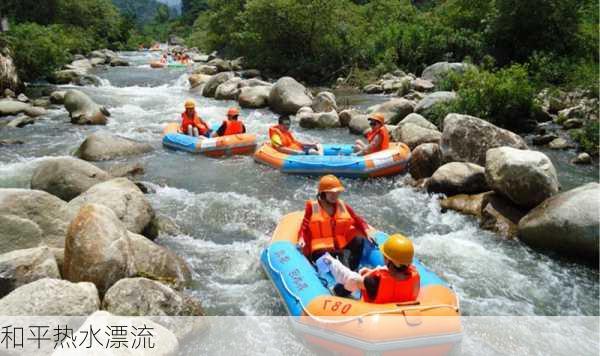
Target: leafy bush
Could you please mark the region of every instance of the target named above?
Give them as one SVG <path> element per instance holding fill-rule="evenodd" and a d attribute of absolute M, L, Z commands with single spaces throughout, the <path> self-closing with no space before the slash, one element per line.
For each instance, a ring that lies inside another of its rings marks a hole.
<path fill-rule="evenodd" d="M 581 148 L 586 152 L 592 155 L 599 155 L 600 135 L 600 125 L 598 121 L 589 121 L 583 128 L 575 130 L 570 131 L 571 136 L 575 141 L 579 143 Z"/>

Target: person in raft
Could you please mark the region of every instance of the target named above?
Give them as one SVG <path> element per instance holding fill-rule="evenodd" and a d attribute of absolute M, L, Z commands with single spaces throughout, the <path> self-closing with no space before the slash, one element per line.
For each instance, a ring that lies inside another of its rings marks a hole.
<path fill-rule="evenodd" d="M 295 139 L 291 132 L 289 130 L 291 123 L 289 116 L 283 115 L 278 118 L 278 124 L 269 128 L 269 136 L 272 146 L 279 151 L 283 153 L 295 155 L 300 154 L 323 155 L 323 150 L 321 145 L 312 143 L 301 142 Z"/>
<path fill-rule="evenodd" d="M 371 130 L 366 133 L 366 137 L 368 142 L 367 144 L 360 140 L 356 140 L 354 150 L 356 155 L 360 156 L 377 152 L 389 148 L 390 138 L 389 132 L 385 126 L 385 120 L 383 114 L 379 113 L 374 113 L 368 117 L 368 119 Z"/>
<path fill-rule="evenodd" d="M 380 248 L 384 258 L 385 265 L 374 269 L 362 268 L 359 273 L 353 272 L 332 256 L 326 253 L 322 258 L 338 284 L 343 286 L 350 293 L 360 289 L 362 300 L 366 302 L 379 304 L 411 302 L 417 299 L 420 289 L 420 279 L 418 271 L 412 263 L 414 255 L 414 248 L 412 242 L 400 233 L 391 236 Z"/>
<path fill-rule="evenodd" d="M 364 238 L 373 241 L 371 236 L 372 230 L 364 220 L 355 213 L 351 207 L 340 199 L 339 195 L 345 190 L 338 178 L 333 175 L 325 175 L 319 180 L 317 200 L 310 200 L 306 201 L 304 218 L 299 233 L 298 245 L 302 250 L 305 256 L 314 262 L 324 254 L 329 253 L 340 257 L 351 270 L 357 270 L 362 253 Z"/>
<path fill-rule="evenodd" d="M 239 134 L 246 133 L 246 128 L 242 121 L 238 119 L 239 115 L 239 110 L 236 108 L 229 108 L 227 112 L 227 119 L 223 121 L 222 125 L 218 129 L 215 134 L 215 136 L 223 136 Z"/>
<path fill-rule="evenodd" d="M 180 127 L 180 132 L 187 135 L 197 137 L 201 139 L 204 139 L 210 136 L 210 130 L 208 125 L 200 118 L 195 109 L 195 102 L 191 99 L 187 99 L 184 104 L 185 110 L 181 115 L 182 119 Z"/>

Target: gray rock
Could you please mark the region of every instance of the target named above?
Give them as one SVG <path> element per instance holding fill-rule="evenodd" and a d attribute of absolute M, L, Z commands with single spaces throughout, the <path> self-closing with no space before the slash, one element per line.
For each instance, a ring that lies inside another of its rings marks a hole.
<path fill-rule="evenodd" d="M 487 150 L 498 147 L 505 146 L 521 149 L 528 149 L 527 145 L 521 137 L 509 131 L 496 126 L 478 118 L 466 115 L 454 114 L 448 114 L 443 121 L 443 128 L 441 145 L 444 161 L 449 162 L 453 161 L 470 162 L 485 166 L 486 154 Z"/>
<path fill-rule="evenodd" d="M 72 63 L 65 66 L 66 69 L 79 70 L 85 71 L 90 69 L 93 67 L 91 63 L 88 59 L 82 58 L 83 59 L 78 59 L 73 61 Z"/>
<path fill-rule="evenodd" d="M 162 234 L 171 235 L 171 236 L 181 234 L 181 231 L 174 220 L 167 216 L 163 215 L 157 214 L 146 228 L 144 232 L 144 236 L 148 237 L 149 239 L 154 240 Z"/>
<path fill-rule="evenodd" d="M 521 219 L 518 225 L 520 239 L 529 245 L 536 248 L 553 251 L 562 256 L 574 257 L 577 261 L 586 262 L 590 261 L 596 266 L 598 265 L 599 241 L 599 225 L 598 212 L 600 208 L 600 185 L 596 183 L 590 183 L 580 187 L 558 194 L 548 199 L 529 212 L 526 216 Z"/>
<path fill-rule="evenodd" d="M 90 62 L 93 67 L 101 66 L 99 65 L 104 65 L 106 63 L 105 59 L 101 58 L 92 58 L 91 57 Z"/>
<path fill-rule="evenodd" d="M 113 210 L 117 217 L 125 226 L 130 231 L 137 233 L 142 233 L 154 217 L 154 210 L 140 189 L 132 182 L 125 178 L 115 178 L 95 185 L 68 203 L 69 217 L 75 217 L 83 206 L 90 203 L 103 205 Z"/>
<path fill-rule="evenodd" d="M 17 115 L 23 113 L 31 117 L 35 117 L 43 115 L 47 112 L 43 109 L 38 107 L 34 107 L 27 103 L 23 103 L 15 100 L 7 99 L 2 99 L 0 102 L 0 116 L 12 116 Z"/>
<path fill-rule="evenodd" d="M 149 152 L 153 149 L 149 144 L 139 142 L 105 132 L 97 132 L 87 137 L 79 147 L 75 155 L 80 158 L 89 161 L 94 161 L 109 160 L 120 157 L 137 155 Z"/>
<path fill-rule="evenodd" d="M 324 112 L 337 111 L 337 107 L 335 95 L 333 93 L 326 91 L 317 94 L 317 96 L 313 99 L 312 106 L 311 106 L 314 112 L 319 113 Z"/>
<path fill-rule="evenodd" d="M 203 316 L 202 308 L 199 302 L 181 292 L 176 291 L 161 283 L 145 278 L 126 278 L 120 280 L 111 287 L 105 294 L 102 304 L 102 309 L 106 310 L 112 314 L 130 316 Z"/>
<path fill-rule="evenodd" d="M 338 117 L 339 115 L 340 125 L 343 127 L 348 127 L 350 122 L 353 117 L 361 115 L 365 115 L 360 112 L 356 110 L 352 109 L 349 109 L 339 112 Z"/>
<path fill-rule="evenodd" d="M 469 69 L 476 67 L 471 64 L 465 63 L 459 63 L 439 62 L 425 68 L 421 76 L 422 78 L 431 82 L 435 83 L 444 78 L 448 73 L 453 72 L 462 74 Z"/>
<path fill-rule="evenodd" d="M 59 199 L 43 191 L 19 189 L 0 189 L 0 254 L 18 249 L 32 248 L 43 244 L 53 247 L 63 247 L 68 224 L 68 220 L 65 215 L 66 203 Z"/>
<path fill-rule="evenodd" d="M 44 278 L 53 278 L 60 279 L 61 277 L 54 255 L 48 247 L 44 246 L 36 248 L 17 250 L 0 255 L 0 298 L 17 288 L 28 283 Z"/>
<path fill-rule="evenodd" d="M 244 61 L 245 63 L 245 58 L 243 57 L 239 57 L 235 59 L 230 61 L 229 63 L 231 67 L 231 69 L 235 71 L 239 71 L 243 69 Z"/>
<path fill-rule="evenodd" d="M 0 300 L 0 315 L 22 316 L 81 316 L 88 315 L 98 310 L 100 306 L 100 302 L 97 289 L 92 283 L 73 283 L 58 279 L 44 278 L 25 285 L 18 288 L 13 291 Z"/>
<path fill-rule="evenodd" d="M 60 105 L 64 104 L 64 100 L 66 93 L 66 91 L 61 91 L 55 91 L 50 94 L 50 101 L 52 104 L 56 104 Z"/>
<path fill-rule="evenodd" d="M 376 94 L 383 93 L 383 89 L 382 85 L 376 84 L 369 84 L 365 86 L 361 89 L 367 94 Z"/>
<path fill-rule="evenodd" d="M 214 97 L 218 86 L 226 82 L 235 76 L 232 72 L 222 72 L 212 76 L 210 80 L 205 84 L 202 93 L 202 95 L 206 97 Z"/>
<path fill-rule="evenodd" d="M 237 100 L 238 95 L 240 90 L 239 85 L 242 79 L 238 77 L 234 77 L 221 84 L 216 88 L 214 97 L 218 100 Z"/>
<path fill-rule="evenodd" d="M 522 217 L 526 214 L 526 209 L 514 205 L 511 201 L 500 195 L 495 193 L 484 193 L 481 206 L 481 212 L 479 222 L 481 228 L 495 232 L 505 239 L 513 239 L 517 237 L 518 233 L 518 223 Z"/>
<path fill-rule="evenodd" d="M 6 139 L 8 140 L 3 139 L 1 140 L 0 141 L 0 146 L 7 145 L 25 144 L 24 143 L 24 141 L 16 139 Z"/>
<path fill-rule="evenodd" d="M 549 143 L 559 137 L 555 134 L 546 134 L 542 135 L 538 135 L 533 137 L 531 142 L 535 145 L 544 145 Z"/>
<path fill-rule="evenodd" d="M 402 142 L 408 145 L 412 149 L 424 143 L 434 143 L 439 144 L 441 140 L 442 135 L 439 131 L 426 128 L 410 123 L 406 123 L 398 126 L 390 133 L 394 142 Z"/>
<path fill-rule="evenodd" d="M 68 90 L 65 95 L 64 100 L 64 104 L 66 109 L 69 113 L 71 119 L 71 123 L 82 125 L 105 125 L 110 114 L 106 108 L 97 104 L 88 96 L 84 93 L 78 90 Z"/>
<path fill-rule="evenodd" d="M 239 76 L 245 79 L 261 77 L 261 73 L 259 70 L 255 69 L 246 69 L 248 70 L 243 70 L 239 71 Z"/>
<path fill-rule="evenodd" d="M 578 154 L 576 158 L 574 159 L 573 159 L 572 163 L 577 164 L 591 164 L 592 162 L 592 157 L 587 153 L 583 152 L 583 153 Z"/>
<path fill-rule="evenodd" d="M 325 112 L 321 112 L 315 113 L 315 115 L 319 128 L 331 128 L 340 127 L 339 117 L 336 111 L 332 110 L 333 111 Z"/>
<path fill-rule="evenodd" d="M 192 89 L 198 87 L 203 84 L 207 83 L 211 78 L 211 76 L 210 75 L 202 74 L 193 74 L 189 76 L 188 80 Z"/>
<path fill-rule="evenodd" d="M 568 130 L 573 129 L 579 128 L 583 127 L 584 123 L 585 122 L 581 119 L 573 118 L 571 119 L 567 119 L 563 124 L 564 129 Z"/>
<path fill-rule="evenodd" d="M 545 154 L 535 151 L 514 149 L 510 147 L 501 147 L 488 150 L 486 156 L 485 174 L 488 185 L 497 192 L 503 195 L 518 205 L 531 208 L 558 192 L 560 187 L 555 169 L 551 161 Z"/>
<path fill-rule="evenodd" d="M 475 194 L 491 190 L 486 182 L 484 168 L 475 164 L 458 162 L 452 162 L 443 165 L 436 170 L 427 183 L 427 191 L 433 193 L 442 193 L 450 196 L 463 193 L 466 194 Z"/>
<path fill-rule="evenodd" d="M 357 115 L 352 116 L 351 120 L 349 121 L 348 126 L 350 133 L 360 135 L 364 135 L 370 128 L 368 120 L 367 115 L 361 114 Z"/>
<path fill-rule="evenodd" d="M 452 101 L 456 100 L 457 96 L 455 92 L 447 91 L 438 91 L 430 94 L 424 97 L 416 106 L 414 110 L 416 112 L 426 116 L 434 107 L 440 104 L 452 102 Z"/>
<path fill-rule="evenodd" d="M 558 117 L 563 119 L 564 120 L 574 118 L 578 118 L 585 117 L 586 110 L 584 106 L 582 105 L 578 105 L 576 106 L 567 108 L 559 111 L 558 113 Z"/>
<path fill-rule="evenodd" d="M 52 75 L 50 79 L 51 83 L 56 84 L 69 84 L 79 82 L 80 78 L 86 75 L 85 71 L 78 69 L 67 69 L 65 70 L 61 70 L 55 71 Z"/>
<path fill-rule="evenodd" d="M 110 66 L 114 67 L 117 66 L 128 66 L 130 65 L 128 61 L 122 58 L 112 58 L 110 62 Z"/>
<path fill-rule="evenodd" d="M 238 101 L 239 105 L 243 108 L 258 108 L 267 107 L 269 104 L 269 95 L 271 90 L 271 86 L 253 86 L 251 87 L 245 87 L 241 88 L 238 97 Z"/>
<path fill-rule="evenodd" d="M 30 101 L 28 97 L 24 94 L 22 93 L 17 96 L 17 100 L 21 102 L 26 103 Z"/>
<path fill-rule="evenodd" d="M 418 146 L 411 152 L 410 173 L 415 180 L 431 177 L 436 170 L 442 165 L 442 154 L 439 145 L 434 143 L 425 143 Z"/>
<path fill-rule="evenodd" d="M 6 127 L 13 128 L 21 128 L 35 123 L 35 119 L 30 117 L 26 115 L 21 115 L 16 118 L 12 120 L 6 124 Z"/>
<path fill-rule="evenodd" d="M 479 217 L 481 216 L 482 204 L 484 196 L 491 193 L 487 192 L 473 195 L 464 194 L 460 194 L 445 198 L 440 201 L 440 206 L 444 209 L 454 210 L 463 214 L 471 215 Z"/>
<path fill-rule="evenodd" d="M 412 89 L 421 92 L 427 92 L 432 91 L 435 87 L 435 85 L 431 81 L 420 78 L 417 78 L 411 82 L 411 85 Z"/>
<path fill-rule="evenodd" d="M 104 182 L 112 177 L 109 174 L 93 165 L 85 161 L 72 157 L 48 158 L 37 166 L 33 173 L 31 181 L 31 188 L 33 189 L 45 191 L 63 200 L 68 201 L 76 197 L 98 183 Z"/>
<path fill-rule="evenodd" d="M 367 109 L 368 113 L 373 113 L 378 112 L 384 115 L 386 124 L 395 125 L 411 113 L 413 112 L 415 107 L 413 102 L 410 101 L 403 98 L 396 98 L 380 104 L 372 106 Z"/>
<path fill-rule="evenodd" d="M 5 98 L 16 98 L 16 93 L 12 90 L 8 88 L 4 90 L 3 94 Z"/>
<path fill-rule="evenodd" d="M 257 78 L 251 78 L 249 79 L 245 79 L 240 82 L 238 87 L 241 88 L 246 87 L 250 87 L 265 86 L 271 88 L 272 84 L 268 82 L 261 80 Z"/>
<path fill-rule="evenodd" d="M 2 83 L 0 87 L 5 88 L 3 92 L 9 91 L 13 92 L 18 90 L 22 87 L 22 83 L 17 73 L 17 69 L 14 63 L 13 56 L 11 50 L 7 46 L 3 46 L 0 50 L 0 83 Z"/>
<path fill-rule="evenodd" d="M 209 65 L 202 65 L 194 69 L 193 74 L 200 74 L 211 75 L 211 76 L 216 74 L 219 72 L 217 68 L 217 67 Z"/>
<path fill-rule="evenodd" d="M 407 77 L 403 78 L 395 78 L 388 80 L 383 80 L 381 84 L 383 91 L 387 93 L 396 92 L 399 97 L 403 95 L 410 90 L 410 83 L 411 79 Z"/>
<path fill-rule="evenodd" d="M 560 137 L 559 137 L 550 142 L 548 145 L 549 148 L 557 150 L 561 150 L 566 149 L 575 148 L 575 145 L 569 142 L 564 138 Z"/>
<path fill-rule="evenodd" d="M 40 107 L 46 109 L 51 105 L 51 103 L 49 97 L 42 97 L 35 99 L 32 101 L 32 105 L 36 107 Z"/>
<path fill-rule="evenodd" d="M 398 123 L 398 126 L 401 126 L 405 124 L 410 123 L 421 127 L 426 129 L 438 131 L 438 127 L 426 119 L 422 116 L 416 113 L 411 113 Z"/>
<path fill-rule="evenodd" d="M 208 65 L 216 67 L 218 72 L 224 72 L 231 71 L 233 70 L 230 62 L 227 61 L 219 58 L 215 58 L 207 63 Z"/>
<path fill-rule="evenodd" d="M 108 169 L 108 173 L 113 177 L 131 177 L 144 174 L 145 172 L 144 166 L 138 162 L 136 163 L 119 163 L 112 166 Z"/>
<path fill-rule="evenodd" d="M 270 108 L 275 112 L 279 114 L 294 114 L 303 106 L 312 106 L 312 95 L 308 89 L 291 77 L 282 77 L 274 84 L 270 92 L 269 99 Z"/>

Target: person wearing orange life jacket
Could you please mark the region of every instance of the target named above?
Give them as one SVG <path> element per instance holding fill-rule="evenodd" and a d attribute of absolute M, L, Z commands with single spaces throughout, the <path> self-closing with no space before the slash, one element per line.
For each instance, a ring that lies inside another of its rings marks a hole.
<path fill-rule="evenodd" d="M 329 255 L 323 257 L 325 264 L 329 265 L 329 269 L 337 282 L 342 284 L 350 293 L 360 288 L 362 300 L 369 303 L 383 304 L 388 303 L 399 303 L 415 301 L 419 295 L 420 287 L 420 277 L 416 268 L 412 263 L 414 255 L 414 248 L 412 242 L 402 234 L 395 234 L 390 236 L 380 248 L 384 258 L 385 265 L 374 269 L 363 268 L 358 274 L 353 272 Z"/>
<path fill-rule="evenodd" d="M 358 267 L 362 253 L 364 238 L 373 241 L 371 235 L 373 231 L 363 219 L 357 215 L 349 205 L 339 199 L 339 195 L 345 190 L 338 178 L 333 175 L 326 175 L 319 180 L 317 199 L 306 201 L 304 218 L 299 233 L 298 245 L 309 260 L 314 261 L 326 253 L 341 257 L 345 265 L 355 271 Z"/>
<path fill-rule="evenodd" d="M 324 153 L 321 145 L 313 143 L 307 143 L 296 140 L 289 130 L 291 123 L 289 116 L 283 115 L 278 118 L 278 124 L 269 128 L 269 138 L 273 147 L 280 152 L 295 155 L 302 154 L 321 155 Z"/>
<path fill-rule="evenodd" d="M 389 148 L 390 138 L 389 132 L 385 126 L 385 120 L 383 114 L 379 113 L 371 114 L 368 119 L 371 130 L 365 134 L 368 142 L 367 144 L 360 140 L 356 140 L 356 145 L 354 146 L 355 154 L 360 156 L 377 152 Z"/>
<path fill-rule="evenodd" d="M 218 129 L 215 134 L 215 136 L 225 136 L 230 135 L 241 134 L 246 132 L 245 126 L 242 121 L 238 119 L 239 115 L 239 110 L 236 108 L 230 108 L 227 113 L 227 120 L 223 121 L 222 125 Z"/>
<path fill-rule="evenodd" d="M 200 118 L 195 109 L 195 102 L 191 99 L 187 99 L 184 105 L 186 110 L 181 114 L 182 120 L 179 130 L 181 133 L 200 138 L 200 139 L 204 139 L 210 136 L 210 130 L 208 125 Z"/>

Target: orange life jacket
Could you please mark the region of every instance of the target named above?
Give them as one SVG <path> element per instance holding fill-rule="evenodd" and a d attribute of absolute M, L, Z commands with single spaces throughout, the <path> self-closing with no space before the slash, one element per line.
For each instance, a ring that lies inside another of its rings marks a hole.
<path fill-rule="evenodd" d="M 209 130 L 208 125 L 202 121 L 196 112 L 195 113 L 193 118 L 188 117 L 187 112 L 183 112 L 181 116 L 182 120 L 180 130 L 183 134 L 187 134 L 188 130 L 188 126 L 192 125 L 198 129 L 200 135 L 206 135 Z"/>
<path fill-rule="evenodd" d="M 377 135 L 381 134 L 381 142 L 379 146 L 372 149 L 367 153 L 374 153 L 379 151 L 384 150 L 389 148 L 390 140 L 389 132 L 385 126 L 381 126 L 378 130 L 373 130 L 369 131 L 366 135 L 367 141 L 368 139 L 369 144 L 374 140 Z"/>
<path fill-rule="evenodd" d="M 344 248 L 354 237 L 352 234 L 353 221 L 352 217 L 347 210 L 344 202 L 339 200 L 337 204 L 334 217 L 328 215 L 326 211 L 320 207 L 318 201 L 310 200 L 309 202 L 312 208 L 312 215 L 309 223 L 309 227 L 311 234 L 310 249 L 310 253 L 320 250 L 336 251 Z"/>
<path fill-rule="evenodd" d="M 392 275 L 387 268 L 377 269 L 367 275 L 379 277 L 379 283 L 376 295 L 373 299 L 369 298 L 366 289 L 361 289 L 362 298 L 365 302 L 378 304 L 407 302 L 416 300 L 418 296 L 420 288 L 420 278 L 418 272 L 412 264 L 407 270 L 408 278 L 400 280 Z"/>
<path fill-rule="evenodd" d="M 282 146 L 301 151 L 304 147 L 297 141 L 295 139 L 289 130 L 284 132 L 278 125 L 269 128 L 269 136 L 271 139 L 274 135 L 278 135 L 281 138 Z"/>
<path fill-rule="evenodd" d="M 230 135 L 240 134 L 244 132 L 244 127 L 242 122 L 238 120 L 225 120 L 224 122 L 225 126 L 226 124 L 223 136 Z"/>

